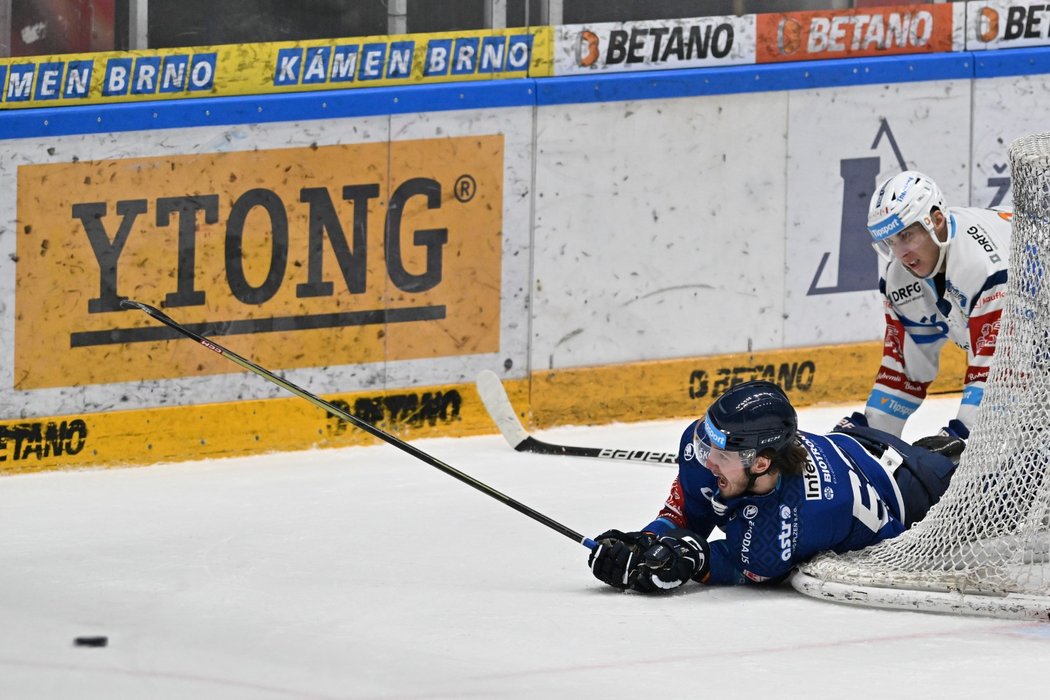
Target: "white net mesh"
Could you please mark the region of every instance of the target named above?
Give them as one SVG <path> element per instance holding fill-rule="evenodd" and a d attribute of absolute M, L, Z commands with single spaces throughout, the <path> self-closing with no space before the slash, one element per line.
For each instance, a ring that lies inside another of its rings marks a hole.
<path fill-rule="evenodd" d="M 1049 133 L 1021 138 L 1010 147 L 1014 208 L 1007 301 L 988 381 L 976 424 L 949 490 L 923 521 L 897 538 L 862 551 L 840 555 L 823 555 L 802 567 L 793 584 L 804 593 L 825 598 L 893 607 L 1046 618 L 1050 607 L 1050 395 L 1050 137 Z"/>

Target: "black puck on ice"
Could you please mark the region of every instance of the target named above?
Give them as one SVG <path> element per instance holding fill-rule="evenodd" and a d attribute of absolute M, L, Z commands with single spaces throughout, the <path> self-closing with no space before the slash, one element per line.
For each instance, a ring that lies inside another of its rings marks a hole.
<path fill-rule="evenodd" d="M 96 647 L 105 647 L 108 643 L 108 637 L 104 636 L 83 636 L 81 637 L 76 637 L 73 643 L 77 646 Z"/>

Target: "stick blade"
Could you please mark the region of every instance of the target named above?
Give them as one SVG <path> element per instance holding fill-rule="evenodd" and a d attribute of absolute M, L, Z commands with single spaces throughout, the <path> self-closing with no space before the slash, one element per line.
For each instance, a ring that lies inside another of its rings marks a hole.
<path fill-rule="evenodd" d="M 481 370 L 476 379 L 476 386 L 480 397 L 492 419 L 506 440 L 513 448 L 517 449 L 530 438 L 517 416 L 501 381 L 497 375 L 490 370 Z"/>

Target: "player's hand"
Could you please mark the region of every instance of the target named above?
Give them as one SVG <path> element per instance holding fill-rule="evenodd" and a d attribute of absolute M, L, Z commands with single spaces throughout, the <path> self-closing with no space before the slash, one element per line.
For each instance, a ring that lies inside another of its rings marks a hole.
<path fill-rule="evenodd" d="M 669 591 L 679 587 L 692 578 L 703 579 L 709 570 L 709 545 L 705 540 L 689 530 L 675 529 L 658 538 L 657 542 L 644 552 L 634 585 L 637 590 L 648 592 Z"/>
<path fill-rule="evenodd" d="M 862 412 L 853 412 L 850 416 L 844 417 L 837 422 L 833 432 L 841 432 L 848 429 L 858 427 L 869 427 L 866 417 Z"/>
<path fill-rule="evenodd" d="M 955 418 L 948 425 L 935 435 L 922 438 L 914 442 L 913 445 L 947 457 L 954 463 L 958 464 L 962 453 L 966 446 L 965 440 L 970 436 L 967 427 Z"/>
<path fill-rule="evenodd" d="M 598 546 L 591 552 L 588 563 L 595 577 L 609 585 L 622 590 L 630 588 L 637 575 L 637 570 L 640 565 L 642 554 L 654 545 L 656 538 L 651 533 L 635 532 L 625 533 L 615 529 L 609 530 L 594 538 Z"/>

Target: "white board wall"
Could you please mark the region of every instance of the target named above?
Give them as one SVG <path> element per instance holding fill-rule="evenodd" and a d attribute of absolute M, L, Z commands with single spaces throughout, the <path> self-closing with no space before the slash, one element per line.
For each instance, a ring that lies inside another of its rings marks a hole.
<path fill-rule="evenodd" d="M 900 167 L 923 169 L 938 181 L 952 205 L 1010 203 L 1001 171 L 1011 139 L 1050 127 L 1050 77 L 1035 75 L 767 91 L 481 108 L 332 119 L 8 139 L 0 168 L 0 400 L 6 418 L 254 399 L 278 395 L 279 389 L 240 373 L 163 380 L 24 390 L 15 389 L 13 350 L 15 307 L 15 178 L 19 165 L 160 155 L 427 139 L 499 133 L 505 140 L 500 352 L 446 358 L 288 369 L 289 379 L 319 393 L 468 382 L 483 368 L 507 368 L 507 376 L 524 377 L 530 369 L 555 369 L 872 340 L 882 335 L 881 312 L 872 277 L 863 285 L 865 257 L 875 264 L 862 229 L 850 226 L 867 206 L 857 197 L 856 178 L 886 175 Z M 842 242 L 847 232 L 855 238 L 844 255 Z"/>

